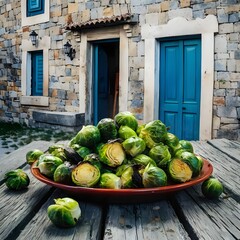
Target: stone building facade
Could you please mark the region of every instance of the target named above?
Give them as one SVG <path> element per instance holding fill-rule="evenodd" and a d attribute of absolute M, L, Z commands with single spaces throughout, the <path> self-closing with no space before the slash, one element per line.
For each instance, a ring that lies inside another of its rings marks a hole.
<path fill-rule="evenodd" d="M 27 0 L 6 0 L 0 2 L 0 120 L 24 123 L 31 126 L 50 126 L 78 127 L 82 124 L 92 123 L 94 109 L 92 101 L 93 97 L 93 90 L 91 55 L 94 48 L 94 44 L 111 39 L 118 39 L 119 47 L 119 78 L 118 111 L 132 111 L 142 123 L 146 122 L 159 117 L 159 90 L 158 76 L 159 66 L 158 57 L 161 39 L 196 35 L 201 37 L 201 87 L 199 139 L 224 138 L 240 140 L 240 89 L 240 2 L 236 0 L 180 0 L 176 1 L 152 0 L 102 0 L 98 1 L 88 0 L 44 0 L 44 12 L 34 16 L 26 17 L 27 5 Z M 43 51 L 43 91 L 42 96 L 32 96 L 29 84 L 29 70 L 31 66 L 31 54 L 35 51 Z M 68 41 L 76 51 L 76 55 L 72 60 L 64 54 L 63 47 Z M 33 29 L 38 35 L 38 43 L 36 47 L 32 45 L 29 35 Z"/>

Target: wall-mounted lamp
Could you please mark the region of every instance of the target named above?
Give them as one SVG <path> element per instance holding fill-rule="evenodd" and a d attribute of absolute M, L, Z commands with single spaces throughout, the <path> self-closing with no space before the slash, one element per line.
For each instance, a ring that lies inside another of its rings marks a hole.
<path fill-rule="evenodd" d="M 64 48 L 63 49 L 65 54 L 66 54 L 72 61 L 75 57 L 76 52 L 75 49 L 73 49 L 71 44 L 68 42 L 65 44 L 64 43 Z"/>
<path fill-rule="evenodd" d="M 32 31 L 31 32 L 29 35 L 33 46 L 36 46 L 37 45 L 38 35 L 34 30 Z"/>

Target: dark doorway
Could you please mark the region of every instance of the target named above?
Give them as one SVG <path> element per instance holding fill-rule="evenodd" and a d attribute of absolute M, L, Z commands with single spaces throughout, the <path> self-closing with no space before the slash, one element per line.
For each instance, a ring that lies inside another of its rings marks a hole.
<path fill-rule="evenodd" d="M 97 41 L 93 43 L 93 123 L 96 125 L 101 118 L 112 117 L 118 112 L 118 103 L 119 69 L 119 39 L 113 39 L 107 40 Z"/>

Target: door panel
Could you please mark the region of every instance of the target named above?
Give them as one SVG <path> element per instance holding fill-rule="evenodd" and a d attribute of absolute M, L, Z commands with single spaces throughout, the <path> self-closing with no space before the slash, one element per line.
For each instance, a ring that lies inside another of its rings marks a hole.
<path fill-rule="evenodd" d="M 175 134 L 181 139 L 194 140 L 198 139 L 199 135 L 199 118 L 200 96 L 200 67 L 201 62 L 200 55 L 200 39 L 186 40 L 182 40 L 161 42 L 160 57 L 160 108 L 159 110 L 160 118 L 170 129 L 169 131 Z"/>
<path fill-rule="evenodd" d="M 43 52 L 41 51 L 31 52 L 32 70 L 31 88 L 31 92 L 32 96 L 42 96 L 43 94 Z"/>

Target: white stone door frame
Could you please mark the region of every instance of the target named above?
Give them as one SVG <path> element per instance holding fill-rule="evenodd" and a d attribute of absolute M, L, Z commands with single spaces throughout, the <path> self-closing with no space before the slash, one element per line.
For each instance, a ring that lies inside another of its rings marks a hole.
<path fill-rule="evenodd" d="M 93 105 L 92 100 L 92 93 L 93 95 L 92 86 L 92 62 L 93 46 L 91 42 L 99 40 L 104 40 L 118 38 L 119 40 L 119 111 L 123 111 L 127 110 L 128 92 L 128 37 L 126 32 L 127 24 L 122 26 L 90 30 L 81 33 L 80 51 L 80 61 L 79 84 L 79 97 L 80 105 L 79 110 L 81 113 L 85 113 L 85 121 L 87 125 L 92 122 Z"/>
<path fill-rule="evenodd" d="M 142 37 L 145 42 L 145 49 L 147 50 L 145 53 L 144 98 L 144 123 L 158 118 L 159 114 L 159 75 L 160 63 L 158 55 L 160 52 L 160 43 L 159 39 L 167 37 L 172 37 L 194 35 L 201 35 L 201 87 L 200 110 L 200 125 L 199 136 L 200 140 L 212 139 L 212 127 L 213 95 L 214 73 L 214 33 L 218 31 L 218 23 L 216 17 L 217 16 L 209 15 L 204 19 L 198 19 L 189 21 L 181 17 L 177 17 L 171 20 L 166 24 L 162 25 L 152 26 L 148 24 L 143 25 L 141 31 Z"/>

